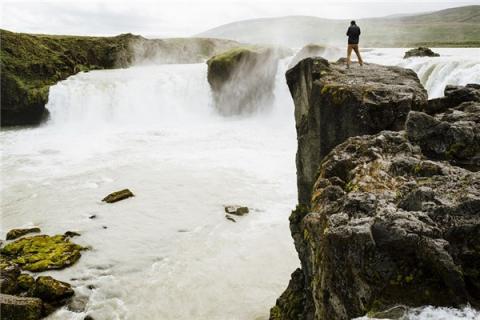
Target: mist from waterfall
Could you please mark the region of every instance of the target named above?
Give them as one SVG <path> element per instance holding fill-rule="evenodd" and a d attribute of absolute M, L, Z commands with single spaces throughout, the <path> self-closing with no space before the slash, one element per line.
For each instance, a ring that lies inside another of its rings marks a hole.
<path fill-rule="evenodd" d="M 73 267 L 60 271 L 51 271 L 43 273 L 73 284 L 77 297 L 85 303 L 85 311 L 75 312 L 64 307 L 47 318 L 81 320 L 88 314 L 97 320 L 124 319 L 133 320 L 184 319 L 267 319 L 270 308 L 284 289 L 290 274 L 300 264 L 289 233 L 288 217 L 297 200 L 295 163 L 296 141 L 292 101 L 284 77 L 290 58 L 279 61 L 272 108 L 249 115 L 223 117 L 215 110 L 206 76 L 207 64 L 138 65 L 125 69 L 80 73 L 51 87 L 48 106 L 51 118 L 42 127 L 4 130 L 0 133 L 2 157 L 2 237 L 11 228 L 38 225 L 46 234 L 59 234 L 71 229 L 82 233 L 74 242 L 91 247 Z M 448 56 L 432 59 L 417 58 L 402 60 L 404 49 L 374 49 L 364 52 L 367 62 L 398 65 L 415 69 L 432 97 L 441 95 L 445 84 L 462 84 L 479 81 L 478 49 L 441 49 Z M 476 310 L 421 309 L 426 313 L 412 313 L 411 319 L 430 319 L 432 314 L 448 319 L 459 312 L 466 312 L 457 319 L 474 319 L 480 315 Z M 223 205 L 240 204 L 249 206 L 252 212 L 235 223 L 226 220 Z M 110 206 L 100 201 L 107 193 L 127 187 L 137 196 Z"/>

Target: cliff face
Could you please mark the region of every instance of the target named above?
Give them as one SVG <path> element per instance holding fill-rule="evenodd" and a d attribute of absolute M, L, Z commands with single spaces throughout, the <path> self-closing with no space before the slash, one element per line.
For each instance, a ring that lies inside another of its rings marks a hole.
<path fill-rule="evenodd" d="M 297 181 L 300 204 L 309 204 L 312 189 L 320 161 L 336 146 L 350 137 L 365 134 L 372 134 L 384 130 L 402 130 L 409 110 L 421 110 L 427 105 L 427 94 L 413 71 L 396 67 L 388 67 L 367 64 L 362 68 L 345 69 L 344 63 L 329 63 L 321 58 L 307 58 L 288 71 L 286 75 L 289 88 L 295 104 L 295 117 L 298 143 L 297 158 Z"/>
<path fill-rule="evenodd" d="M 311 178 L 314 183 L 311 189 L 301 191 L 304 185 L 299 184 L 299 192 L 304 192 L 305 200 L 290 216 L 290 228 L 301 263 L 301 268 L 295 271 L 287 288 L 271 311 L 270 319 L 349 319 L 369 313 L 374 314 L 396 305 L 419 306 L 427 304 L 442 306 L 459 306 L 469 303 L 475 307 L 480 307 L 480 192 L 478 129 L 480 122 L 480 100 L 465 102 L 452 97 L 456 90 L 477 91 L 475 86 L 464 88 L 447 88 L 443 111 L 431 115 L 418 111 L 407 113 L 409 109 L 420 110 L 427 105 L 426 95 L 410 71 L 372 65 L 354 72 L 363 72 L 362 81 L 345 81 L 340 71 L 329 79 L 329 85 L 338 88 L 336 98 L 325 89 L 314 88 L 326 82 L 322 77 L 332 75 L 331 66 L 321 59 L 303 60 L 293 72 L 302 77 L 287 76 L 295 102 L 299 138 L 299 154 L 297 160 L 297 170 L 301 175 L 306 158 L 317 174 Z M 339 100 L 338 96 L 355 97 L 360 87 L 370 86 L 376 94 L 361 91 L 373 100 L 373 108 L 357 105 L 362 112 L 356 114 L 348 108 L 350 100 Z M 315 142 L 305 149 L 303 136 Z M 340 131 L 347 130 L 353 137 L 348 138 Z M 323 138 L 327 140 L 330 150 L 324 148 Z M 398 74 L 395 78 L 382 77 L 392 73 Z M 406 131 L 379 131 L 383 129 L 400 130 L 405 127 Z M 319 123 L 330 128 L 326 132 Z M 325 114 L 324 109 L 334 114 Z M 394 105 L 398 110 L 390 110 Z"/>
<path fill-rule="evenodd" d="M 1 45 L 1 126 L 14 125 L 37 124 L 49 114 L 44 105 L 48 102 L 49 87 L 59 81 L 81 71 L 101 69 L 123 68 L 137 62 L 156 63 L 199 63 L 219 53 L 239 44 L 232 41 L 200 38 L 152 40 L 130 34 L 126 34 L 112 37 L 49 36 L 15 33 L 0 29 Z"/>
<path fill-rule="evenodd" d="M 254 113 L 270 106 L 274 97 L 273 93 L 278 64 L 279 59 L 285 56 L 287 52 L 285 49 L 262 47 L 245 46 L 235 48 L 214 56 L 207 61 L 208 67 L 208 81 L 210 85 L 216 109 L 221 114 L 226 116 L 248 114 Z"/>

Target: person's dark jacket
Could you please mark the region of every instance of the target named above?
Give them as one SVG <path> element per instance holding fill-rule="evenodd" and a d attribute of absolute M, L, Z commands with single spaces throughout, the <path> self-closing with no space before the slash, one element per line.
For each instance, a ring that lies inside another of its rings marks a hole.
<path fill-rule="evenodd" d="M 356 25 L 353 25 L 349 27 L 346 34 L 348 37 L 348 44 L 358 44 L 359 42 L 359 37 L 361 33 L 361 32 L 360 28 Z"/>

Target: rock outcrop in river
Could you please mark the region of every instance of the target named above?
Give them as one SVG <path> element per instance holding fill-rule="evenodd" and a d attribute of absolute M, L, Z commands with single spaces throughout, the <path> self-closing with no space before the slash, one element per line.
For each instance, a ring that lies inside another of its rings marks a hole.
<path fill-rule="evenodd" d="M 127 67 L 132 63 L 199 63 L 212 56 L 238 45 L 235 41 L 199 38 L 153 40 L 130 34 L 124 34 L 114 37 L 51 36 L 47 35 L 36 35 L 10 32 L 5 30 L 0 30 L 1 43 L 1 122 L 1 126 L 16 125 L 37 124 L 49 114 L 44 105 L 48 102 L 49 87 L 57 82 L 81 71 Z"/>
<path fill-rule="evenodd" d="M 290 227 L 302 268 L 295 271 L 287 288 L 271 311 L 270 319 L 348 319 L 383 310 L 396 305 L 419 306 L 429 304 L 439 306 L 461 306 L 469 303 L 476 308 L 480 307 L 480 185 L 480 173 L 458 163 L 459 155 L 444 156 L 435 152 L 459 143 L 470 152 L 461 153 L 462 161 L 471 163 L 478 158 L 478 130 L 480 111 L 480 100 L 451 105 L 443 112 L 433 117 L 421 112 L 427 105 L 426 95 L 415 76 L 409 70 L 371 65 L 348 78 L 342 70 L 321 59 L 306 59 L 287 74 L 296 109 L 299 150 L 297 168 L 301 175 L 305 161 L 311 164 L 314 186 L 299 183 L 298 187 L 303 201 L 290 216 Z M 357 101 L 357 110 L 348 112 L 351 99 L 369 102 L 367 108 Z M 328 80 L 336 95 L 324 88 Z M 329 121 L 333 122 L 327 131 L 321 126 L 328 126 Z M 324 110 L 334 113 L 330 117 Z M 344 130 L 352 134 L 349 139 Z M 326 142 L 331 150 L 324 149 Z M 399 131 L 380 131 L 384 129 Z"/>
<path fill-rule="evenodd" d="M 295 103 L 295 117 L 298 142 L 297 161 L 297 180 L 300 204 L 308 204 L 320 161 L 336 146 L 350 137 L 365 134 L 372 134 L 384 130 L 402 130 L 408 113 L 412 110 L 422 110 L 427 105 L 427 94 L 413 71 L 397 67 L 389 67 L 367 64 L 362 69 L 356 68 L 346 69 L 343 63 L 330 63 L 326 60 L 321 58 L 307 58 L 288 71 L 286 75 L 289 88 Z"/>
<path fill-rule="evenodd" d="M 216 109 L 221 114 L 226 116 L 246 114 L 250 114 L 258 111 L 263 108 L 268 108 L 274 100 L 273 92 L 279 59 L 285 54 L 282 50 L 268 47 L 258 47 L 246 46 L 232 49 L 221 54 L 214 56 L 207 61 L 208 67 L 208 81 L 212 90 L 213 97 Z"/>

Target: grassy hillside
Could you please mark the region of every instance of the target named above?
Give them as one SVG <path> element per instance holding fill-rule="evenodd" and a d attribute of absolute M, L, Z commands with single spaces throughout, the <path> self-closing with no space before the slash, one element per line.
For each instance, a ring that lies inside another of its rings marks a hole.
<path fill-rule="evenodd" d="M 10 32 L 5 30 L 0 30 L 1 90 L 1 125 L 37 124 L 47 113 L 45 106 L 48 100 L 49 87 L 59 81 L 78 72 L 99 69 L 106 69 L 126 67 L 133 62 L 173 63 L 177 62 L 186 63 L 200 62 L 218 53 L 240 44 L 235 42 L 215 39 L 165 39 L 151 40 L 130 34 L 125 34 L 114 37 L 93 37 L 37 35 Z"/>
<path fill-rule="evenodd" d="M 367 19 L 360 19 L 356 21 L 362 27 L 362 46 L 377 47 L 412 47 L 420 45 L 425 45 L 437 47 L 454 46 L 463 47 L 480 46 L 480 6 L 470 6 L 443 10 L 427 14 Z M 350 21 L 344 20 L 333 20 L 314 17 L 296 16 L 242 21 L 225 25 L 204 32 L 199 35 L 220 38 L 231 39 L 243 42 L 283 44 L 288 46 L 299 47 L 309 43 L 316 43 L 338 45 L 344 44 L 346 40 L 345 33 Z"/>

